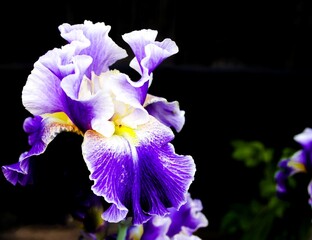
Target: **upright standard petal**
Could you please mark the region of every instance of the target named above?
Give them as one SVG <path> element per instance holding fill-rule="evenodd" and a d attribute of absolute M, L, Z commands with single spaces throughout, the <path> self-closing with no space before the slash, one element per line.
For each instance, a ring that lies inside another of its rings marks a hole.
<path fill-rule="evenodd" d="M 173 207 L 177 209 L 186 202 L 186 194 L 192 181 L 193 181 L 195 172 L 195 165 L 191 156 L 184 156 L 175 154 L 173 146 L 169 142 L 173 139 L 174 135 L 170 129 L 150 116 L 150 120 L 147 124 L 140 126 L 135 130 L 127 130 L 122 134 L 116 134 L 109 138 L 106 138 L 99 134 L 93 131 L 86 132 L 82 146 L 82 152 L 88 168 L 90 172 L 90 179 L 94 181 L 92 189 L 96 195 L 103 196 L 106 201 L 112 204 L 110 208 L 103 215 L 104 219 L 108 221 L 117 222 L 123 219 L 127 216 L 133 217 L 133 224 L 140 224 L 147 221 L 154 215 L 158 215 L 163 216 L 169 212 L 168 208 Z"/>
<path fill-rule="evenodd" d="M 50 69 L 44 64 L 45 58 L 57 61 L 58 55 L 60 50 L 55 50 L 49 52 L 43 56 L 34 64 L 34 68 L 31 72 L 23 89 L 22 94 L 22 102 L 25 107 L 28 111 L 34 115 L 40 115 L 45 113 L 49 113 L 63 111 L 64 107 L 63 106 L 64 93 L 60 86 L 60 76 L 57 75 Z"/>
<path fill-rule="evenodd" d="M 178 52 L 178 48 L 174 41 L 170 39 L 166 39 L 161 42 L 157 41 L 156 42 L 156 38 L 158 33 L 156 30 L 147 29 L 143 29 L 138 31 L 133 31 L 129 33 L 122 35 L 123 40 L 128 43 L 135 55 L 135 58 L 132 60 L 136 63 L 132 63 L 135 70 L 142 73 L 147 69 L 149 74 L 164 60 L 170 56 Z M 137 68 L 138 65 L 141 68 Z"/>
<path fill-rule="evenodd" d="M 130 63 L 130 66 L 134 69 L 141 75 L 141 79 L 135 82 L 132 82 L 132 85 L 140 89 L 140 101 L 142 105 L 145 100 L 148 88 L 151 84 L 153 77 L 153 72 L 158 66 L 162 62 L 167 58 L 172 55 L 178 52 L 178 48 L 174 41 L 166 39 L 161 42 L 156 41 L 157 31 L 149 29 L 143 29 L 139 31 L 133 31 L 129 33 L 122 35 L 123 40 L 128 43 L 135 55 L 135 56 Z"/>
<path fill-rule="evenodd" d="M 109 70 L 109 66 L 113 64 L 118 60 L 127 57 L 126 51 L 118 46 L 108 35 L 111 28 L 109 25 L 105 25 L 103 22 L 93 23 L 87 20 L 82 24 L 71 25 L 66 23 L 59 26 L 59 28 L 62 37 L 70 43 L 81 42 L 85 42 L 86 38 L 91 44 L 85 48 L 81 48 L 79 55 L 85 55 L 92 56 L 92 64 L 85 74 L 89 78 L 91 78 L 91 71 L 98 75 Z"/>

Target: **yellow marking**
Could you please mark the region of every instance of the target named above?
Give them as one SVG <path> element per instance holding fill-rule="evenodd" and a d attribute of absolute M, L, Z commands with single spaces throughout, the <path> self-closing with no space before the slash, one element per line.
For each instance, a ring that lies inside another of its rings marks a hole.
<path fill-rule="evenodd" d="M 115 125 L 115 130 L 114 134 L 117 135 L 122 136 L 126 138 L 131 141 L 131 142 L 135 144 L 137 141 L 137 137 L 136 133 L 132 128 L 119 124 L 120 125 Z"/>
<path fill-rule="evenodd" d="M 289 161 L 287 165 L 290 167 L 294 168 L 299 171 L 302 172 L 306 172 L 306 168 L 305 168 L 304 164 L 293 161 Z"/>
<path fill-rule="evenodd" d="M 45 118 L 50 117 L 56 119 L 58 119 L 60 122 L 68 124 L 73 124 L 69 117 L 63 112 L 55 112 L 57 113 L 45 114 L 41 115 Z"/>
<path fill-rule="evenodd" d="M 63 127 L 62 131 L 71 131 L 83 136 L 83 133 L 77 127 L 64 112 L 58 112 L 49 114 L 44 114 L 41 116 L 45 119 L 48 118 L 52 118 L 53 120 L 52 125 L 56 126 L 59 125 L 62 129 L 62 125 Z M 64 125 L 68 125 L 67 127 L 65 126 Z M 68 128 L 69 127 L 71 128 Z"/>

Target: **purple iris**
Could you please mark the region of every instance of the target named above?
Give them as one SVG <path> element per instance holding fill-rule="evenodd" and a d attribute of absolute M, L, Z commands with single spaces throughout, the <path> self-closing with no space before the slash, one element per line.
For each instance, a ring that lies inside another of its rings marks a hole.
<path fill-rule="evenodd" d="M 186 201 L 186 194 L 193 180 L 196 169 L 193 158 L 188 155 L 177 155 L 171 142 L 174 137 L 173 128 L 179 133 L 185 122 L 184 111 L 180 110 L 178 102 L 169 102 L 165 99 L 146 93 L 153 80 L 153 72 L 160 63 L 168 57 L 178 52 L 178 48 L 173 40 L 166 39 L 161 42 L 156 41 L 157 31 L 148 29 L 139 30 L 122 35 L 123 39 L 131 48 L 135 56 L 129 65 L 141 76 L 134 81 L 127 75 L 115 69 L 109 69 L 115 62 L 128 56 L 126 51 L 118 46 L 108 35 L 111 26 L 103 24 L 86 21 L 82 24 L 70 25 L 66 23 L 59 26 L 60 34 L 68 42 L 63 47 L 52 49 L 39 58 L 29 76 L 22 92 L 22 103 L 33 116 L 26 119 L 23 127 L 28 136 L 30 150 L 21 154 L 18 162 L 1 168 L 6 179 L 14 185 L 18 183 L 24 185 L 31 180 L 31 170 L 30 163 L 35 156 L 44 153 L 49 143 L 60 133 L 65 131 L 77 133 L 83 137 L 82 154 L 87 167 L 90 172 L 89 178 L 93 181 L 92 189 L 93 193 L 104 198 L 110 206 L 102 215 L 103 219 L 109 222 L 118 222 L 128 217 L 133 217 L 133 224 L 142 224 L 155 215 L 164 216 L 169 213 L 168 208 L 179 209 Z"/>
<path fill-rule="evenodd" d="M 312 128 L 306 128 L 302 133 L 298 134 L 293 139 L 300 144 L 303 148 L 296 152 L 289 158 L 281 160 L 278 165 L 280 169 L 275 173 L 275 178 L 277 185 L 277 192 L 278 196 L 283 197 L 287 192 L 288 188 L 287 181 L 289 177 L 295 174 L 300 173 L 305 173 L 312 174 Z M 312 180 L 308 186 L 308 192 L 310 196 L 309 203 L 312 206 Z"/>
<path fill-rule="evenodd" d="M 143 224 L 143 231 L 142 236 L 138 239 L 145 240 L 153 239 L 157 240 L 160 239 L 164 240 L 177 239 L 175 240 L 182 239 L 200 239 L 196 235 L 192 235 L 200 228 L 207 227 L 208 225 L 208 221 L 205 215 L 201 212 L 203 208 L 201 201 L 198 199 L 192 199 L 188 192 L 187 198 L 187 202 L 178 210 L 171 207 L 170 212 L 166 217 L 155 216 L 147 222 Z M 129 235 L 131 237 L 126 239 L 132 239 L 131 234 L 135 235 L 136 232 L 130 228 Z"/>

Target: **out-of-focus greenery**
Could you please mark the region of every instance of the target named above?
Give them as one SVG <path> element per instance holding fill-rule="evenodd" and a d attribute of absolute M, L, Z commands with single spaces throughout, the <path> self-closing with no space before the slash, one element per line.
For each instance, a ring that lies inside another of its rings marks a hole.
<path fill-rule="evenodd" d="M 292 155 L 296 150 L 287 148 L 281 150 L 278 157 L 276 156 L 277 152 L 273 149 L 265 147 L 263 143 L 259 141 L 251 141 L 235 140 L 231 142 L 233 147 L 232 158 L 243 163 L 246 168 L 255 168 L 262 173 L 258 183 L 258 196 L 250 195 L 249 203 L 233 203 L 230 209 L 222 219 L 221 227 L 221 231 L 227 234 L 231 239 L 250 240 L 264 240 L 268 239 L 273 240 L 290 240 L 309 239 L 312 212 L 309 208 L 307 200 L 301 199 L 297 201 L 289 199 L 279 199 L 276 194 L 276 184 L 274 176 L 278 169 L 277 166 L 278 160 L 286 158 Z M 289 177 L 289 186 L 295 190 L 297 182 L 295 178 Z M 299 207 L 297 203 L 300 203 Z"/>

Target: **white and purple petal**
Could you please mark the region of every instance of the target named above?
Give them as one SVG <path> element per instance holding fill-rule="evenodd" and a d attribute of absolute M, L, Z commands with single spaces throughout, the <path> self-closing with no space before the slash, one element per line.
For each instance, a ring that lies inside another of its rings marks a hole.
<path fill-rule="evenodd" d="M 103 218 L 108 221 L 120 221 L 128 214 L 133 217 L 133 224 L 140 224 L 145 222 L 154 215 L 164 216 L 170 207 L 179 208 L 186 200 L 186 194 L 192 181 L 193 181 L 195 172 L 195 165 L 191 156 L 187 156 L 177 155 L 174 151 L 174 147 L 169 142 L 173 139 L 174 135 L 170 129 L 152 117 L 150 117 L 150 121 L 146 124 L 135 130 L 136 136 L 127 137 L 114 135 L 108 139 L 93 131 L 86 131 L 82 147 L 82 152 L 88 168 L 90 172 L 90 179 L 94 181 L 92 188 L 95 194 L 102 196 L 108 203 L 112 203 L 112 208 L 109 213 L 114 213 L 114 215 L 104 213 Z"/>
<path fill-rule="evenodd" d="M 294 140 L 301 144 L 305 149 L 311 149 L 312 145 L 312 129 L 310 128 L 305 128 L 304 131 L 299 134 L 298 134 L 294 136 Z"/>
<path fill-rule="evenodd" d="M 90 21 L 85 20 L 83 24 L 72 25 L 65 23 L 59 26 L 59 28 L 62 37 L 70 43 L 81 42 L 81 43 L 90 42 L 89 47 L 87 44 L 83 44 L 84 48 L 82 47 L 78 55 L 85 55 L 92 56 L 93 61 L 91 66 L 86 72 L 86 76 L 91 79 L 91 74 L 93 71 L 96 75 L 100 75 L 103 72 L 108 71 L 110 66 L 120 59 L 127 57 L 126 51 L 118 46 L 108 35 L 111 28 L 110 26 L 99 22 L 94 24 Z"/>
<path fill-rule="evenodd" d="M 298 161 L 305 166 L 305 167 L 308 172 L 312 172 L 312 132 L 312 128 L 305 128 L 303 132 L 294 136 L 294 140 L 301 144 L 303 152 L 301 158 L 296 161 Z"/>
<path fill-rule="evenodd" d="M 100 76 L 103 78 L 102 84 L 105 85 L 101 87 L 104 89 L 108 89 L 111 93 L 111 94 L 115 96 L 115 101 L 123 103 L 124 104 L 115 104 L 115 112 L 120 115 L 123 115 L 122 119 L 121 124 L 125 125 L 129 127 L 135 128 L 139 125 L 146 123 L 148 120 L 148 113 L 141 104 L 140 101 L 141 97 L 139 89 L 134 87 L 131 83 L 131 81 L 128 75 L 119 72 L 115 70 L 116 71 L 112 71 L 104 73 Z M 120 110 L 120 107 L 125 108 Z"/>
<path fill-rule="evenodd" d="M 289 158 L 283 159 L 278 163 L 279 170 L 275 173 L 274 178 L 276 183 L 276 187 L 277 195 L 282 198 L 288 191 L 288 178 L 291 176 L 296 174 L 300 172 L 306 172 L 306 155 L 304 151 L 300 150 L 296 152 Z"/>
<path fill-rule="evenodd" d="M 41 115 L 47 113 L 62 112 L 69 108 L 70 102 L 69 98 L 76 100 L 84 73 L 91 63 L 91 58 L 87 56 L 80 56 L 74 57 L 71 55 L 73 51 L 72 46 L 67 45 L 61 49 L 56 48 L 48 52 L 44 55 L 34 64 L 34 68 L 28 78 L 22 92 L 22 100 L 23 104 L 28 111 L 34 115 Z"/>
<path fill-rule="evenodd" d="M 156 30 L 146 29 L 134 31 L 122 35 L 123 40 L 128 43 L 135 55 L 135 58 L 131 61 L 135 61 L 137 63 L 131 63 L 131 66 L 142 75 L 147 70 L 148 75 L 164 60 L 170 56 L 178 52 L 178 48 L 174 41 L 167 39 L 163 40 L 162 42 L 156 41 L 156 38 L 158 33 Z"/>
<path fill-rule="evenodd" d="M 178 132 L 180 132 L 185 122 L 185 111 L 181 110 L 180 111 L 179 103 L 176 101 L 172 102 L 168 102 L 165 98 L 157 97 L 150 94 L 148 94 L 145 101 L 144 105 L 149 114 L 153 116 L 168 127 L 172 127 Z"/>
<path fill-rule="evenodd" d="M 122 35 L 123 40 L 128 43 L 135 55 L 135 57 L 131 61 L 129 66 L 136 70 L 141 76 L 141 79 L 132 83 L 134 87 L 140 88 L 141 94 L 140 92 L 141 97 L 140 101 L 142 105 L 144 103 L 148 88 L 151 84 L 153 77 L 153 72 L 157 67 L 163 61 L 170 56 L 178 52 L 178 48 L 175 42 L 169 39 L 166 39 L 161 42 L 156 41 L 156 37 L 158 33 L 156 30 L 146 29 L 134 31 Z"/>
<path fill-rule="evenodd" d="M 28 111 L 34 115 L 40 115 L 46 113 L 58 112 L 63 110 L 63 103 L 65 97 L 63 91 L 60 86 L 60 78 L 52 70 L 48 68 L 42 63 L 42 59 L 48 58 L 52 60 L 52 54 L 54 57 L 59 50 L 55 50 L 46 54 L 50 56 L 43 56 L 34 64 L 34 68 L 31 72 L 23 89 L 22 94 L 22 100 L 23 104 Z"/>
<path fill-rule="evenodd" d="M 199 199 L 192 199 L 189 193 L 188 193 L 187 197 L 187 201 L 184 205 L 183 204 L 179 210 L 173 209 L 171 207 L 169 216 L 172 220 L 172 222 L 168 231 L 167 235 L 171 237 L 181 232 L 186 235 L 190 236 L 196 231 L 200 228 L 207 227 L 208 225 L 208 221 L 206 217 L 202 212 L 203 208 L 202 203 Z"/>
<path fill-rule="evenodd" d="M 74 132 L 78 134 L 82 134 L 79 130 L 69 119 L 64 113 L 47 114 L 44 118 L 40 116 L 36 116 L 33 118 L 29 117 L 25 119 L 23 127 L 24 127 L 24 131 L 28 134 L 28 142 L 31 147 L 30 150 L 21 154 L 18 162 L 14 164 L 6 166 L 2 166 L 2 170 L 6 179 L 10 182 L 15 185 L 17 183 L 24 184 L 30 180 L 31 176 L 29 176 L 31 171 L 29 168 L 29 163 L 31 157 L 42 154 L 46 149 L 48 145 L 60 132 L 67 131 Z"/>
<path fill-rule="evenodd" d="M 171 218 L 167 217 L 163 217 L 159 216 L 155 215 L 157 216 L 153 216 L 150 220 L 143 224 L 143 228 L 144 228 L 143 234 L 141 238 L 141 240 L 148 240 L 152 239 L 157 240 L 170 240 L 169 236 L 167 236 L 167 233 L 171 223 Z"/>

